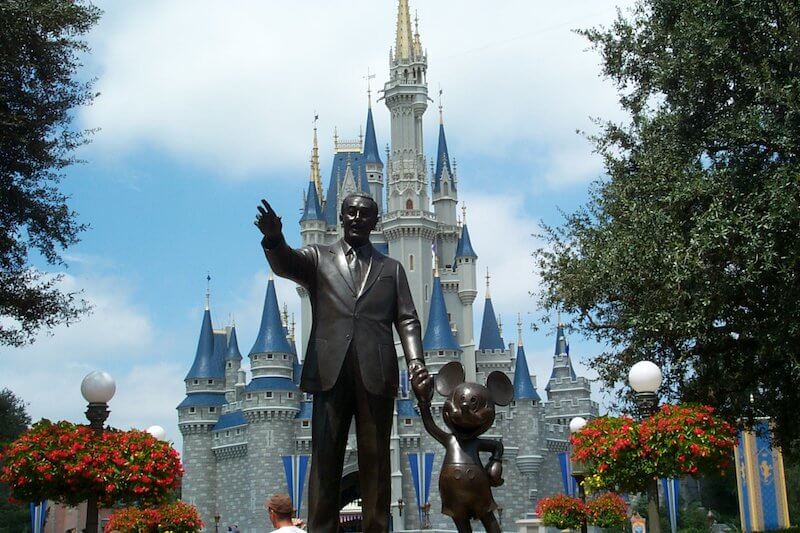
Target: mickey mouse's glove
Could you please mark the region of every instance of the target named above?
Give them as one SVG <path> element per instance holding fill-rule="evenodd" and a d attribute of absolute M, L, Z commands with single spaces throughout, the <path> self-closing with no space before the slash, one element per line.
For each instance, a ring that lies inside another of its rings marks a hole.
<path fill-rule="evenodd" d="M 488 464 L 486 469 L 488 474 L 491 486 L 495 487 L 500 486 L 504 483 L 502 476 L 502 461 L 492 458 L 491 457 Z"/>

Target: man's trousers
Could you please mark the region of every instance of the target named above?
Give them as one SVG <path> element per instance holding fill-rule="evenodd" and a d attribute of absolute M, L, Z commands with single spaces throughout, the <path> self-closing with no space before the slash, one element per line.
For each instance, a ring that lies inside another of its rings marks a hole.
<path fill-rule="evenodd" d="M 391 476 L 389 448 L 395 398 L 372 395 L 366 390 L 363 383 L 354 346 L 351 344 L 336 383 L 330 390 L 314 393 L 312 421 L 312 458 L 309 485 L 309 512 L 308 527 L 310 533 L 334 533 L 338 531 L 340 503 L 340 490 L 344 457 L 351 419 L 355 417 L 358 454 L 360 491 L 362 499 L 363 533 L 386 533 L 389 529 L 389 510 L 391 494 Z"/>

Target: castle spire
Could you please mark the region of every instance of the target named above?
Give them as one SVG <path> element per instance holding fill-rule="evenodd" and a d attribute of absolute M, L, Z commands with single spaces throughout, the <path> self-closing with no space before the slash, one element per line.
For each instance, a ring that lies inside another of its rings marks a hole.
<path fill-rule="evenodd" d="M 215 341 L 209 306 L 204 311 L 203 319 L 196 352 L 192 367 L 187 374 L 185 379 L 210 378 L 224 378 L 225 374 L 223 359 L 215 356 Z M 207 280 L 210 280 L 210 276 L 207 276 Z"/>
<path fill-rule="evenodd" d="M 320 203 L 323 197 L 323 189 L 322 180 L 319 162 L 319 154 L 318 143 L 317 128 L 318 114 L 315 112 L 313 124 L 313 140 L 311 161 L 310 178 L 314 183 L 317 195 Z"/>
<path fill-rule="evenodd" d="M 300 222 L 315 220 L 322 220 L 323 214 L 321 206 L 322 190 L 322 182 L 319 164 L 318 145 L 316 121 L 319 119 L 316 113 L 314 117 L 313 139 L 312 154 L 310 160 L 310 169 L 308 189 L 304 196 L 303 211 Z"/>
<path fill-rule="evenodd" d="M 366 127 L 366 131 L 363 148 L 365 163 L 370 164 L 382 164 L 377 143 L 371 107 L 368 108 Z"/>
<path fill-rule="evenodd" d="M 514 400 L 525 400 L 542 401 L 534 387 L 531 378 L 526 356 L 524 349 L 522 335 L 522 325 L 521 314 L 518 314 L 518 345 L 516 357 L 514 376 Z"/>
<path fill-rule="evenodd" d="M 396 30 L 395 57 L 395 61 L 412 59 L 414 45 L 414 38 L 412 34 L 408 0 L 399 0 Z"/>
<path fill-rule="evenodd" d="M 251 355 L 259 353 L 292 353 L 291 348 L 288 343 L 281 320 L 281 314 L 277 299 L 274 280 L 271 272 L 268 283 L 259 331 L 254 344 L 250 352 Z"/>
<path fill-rule="evenodd" d="M 445 350 L 460 351 L 460 346 L 453 336 L 448 317 L 447 309 L 444 299 L 438 270 L 434 270 L 434 274 L 428 322 L 423 340 L 423 347 L 425 351 Z"/>
<path fill-rule="evenodd" d="M 439 106 L 440 118 L 438 144 L 436 160 L 436 167 L 434 175 L 433 192 L 439 192 L 441 188 L 441 183 L 445 169 L 452 184 L 451 186 L 454 191 L 456 189 L 456 185 L 453 179 L 453 173 L 450 161 L 443 121 L 443 117 L 441 99 L 441 88 L 440 91 L 440 101 Z"/>
<path fill-rule="evenodd" d="M 206 278 L 207 284 L 205 298 L 205 310 L 208 311 L 210 310 L 210 282 L 211 280 L 210 273 L 207 273 L 207 277 Z"/>
<path fill-rule="evenodd" d="M 479 346 L 479 350 L 504 350 L 505 346 L 500 331 L 496 315 L 494 311 L 490 293 L 489 284 L 490 275 L 487 267 L 486 282 L 486 296 L 482 324 Z"/>

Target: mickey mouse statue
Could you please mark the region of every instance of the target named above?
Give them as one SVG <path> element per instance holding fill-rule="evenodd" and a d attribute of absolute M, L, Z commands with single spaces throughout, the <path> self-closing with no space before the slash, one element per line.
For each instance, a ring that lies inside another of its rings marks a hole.
<path fill-rule="evenodd" d="M 441 368 L 435 378 L 435 388 L 439 394 L 446 397 L 442 411 L 443 420 L 452 433 L 443 430 L 435 422 L 431 413 L 431 401 L 433 397 L 433 383 L 418 371 L 413 374 L 412 382 L 420 382 L 424 392 L 417 401 L 426 431 L 445 447 L 446 452 L 439 478 L 439 487 L 442 503 L 442 513 L 453 519 L 459 533 L 472 533 L 470 519 L 480 519 L 487 533 L 500 533 L 501 529 L 493 513 L 497 507 L 490 488 L 502 485 L 502 464 L 503 446 L 501 441 L 478 438 L 493 425 L 495 418 L 495 405 L 507 406 L 513 398 L 513 387 L 508 377 L 500 371 L 490 372 L 485 386 L 475 383 L 465 383 L 465 374 L 461 364 L 453 361 Z M 492 452 L 485 468 L 479 456 L 479 452 Z"/>

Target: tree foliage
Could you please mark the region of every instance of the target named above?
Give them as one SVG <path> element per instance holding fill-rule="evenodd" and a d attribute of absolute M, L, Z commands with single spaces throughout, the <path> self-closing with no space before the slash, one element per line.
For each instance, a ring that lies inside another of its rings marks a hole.
<path fill-rule="evenodd" d="M 31 419 L 26 410 L 25 403 L 8 389 L 1 389 L 0 394 L 0 450 L 20 436 L 30 425 Z M 0 482 L 0 533 L 8 533 L 26 531 L 29 526 L 29 512 L 26 506 L 22 506 L 11 503 L 8 500 L 10 494 L 9 487 L 6 483 Z M 0 461 L 0 469 L 4 465 Z"/>
<path fill-rule="evenodd" d="M 624 380 L 632 363 L 648 358 L 661 366 L 665 376 L 661 393 L 671 400 L 711 403 L 730 419 L 768 414 L 777 424 L 776 436 L 787 451 L 800 441 L 796 410 L 800 402 L 800 323 L 796 316 L 800 294 L 800 69 L 800 4 L 795 0 L 642 0 L 627 13 L 620 13 L 610 27 L 580 31 L 601 54 L 604 74 L 618 87 L 620 103 L 630 118 L 623 123 L 600 122 L 600 132 L 592 138 L 597 152 L 603 157 L 608 177 L 593 184 L 587 204 L 556 227 L 545 227 L 549 245 L 537 252 L 544 283 L 542 302 L 545 308 L 561 307 L 576 318 L 576 327 L 608 347 L 589 362 L 609 388 Z"/>
<path fill-rule="evenodd" d="M 71 112 L 77 107 L 92 101 L 91 81 L 79 81 L 76 76 L 81 56 L 89 50 L 82 38 L 98 20 L 99 9 L 82 1 L 62 0 L 9 0 L 0 3 L 0 118 L 0 317 L 5 318 L 0 325 L 0 344 L 18 346 L 31 341 L 38 330 L 73 321 L 88 308 L 78 294 L 59 290 L 59 277 L 47 274 L 31 267 L 31 253 L 35 252 L 51 265 L 62 265 L 61 250 L 77 242 L 79 233 L 85 229 L 67 203 L 67 198 L 57 187 L 66 167 L 76 162 L 73 150 L 87 142 L 90 132 L 73 129 Z"/>

